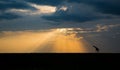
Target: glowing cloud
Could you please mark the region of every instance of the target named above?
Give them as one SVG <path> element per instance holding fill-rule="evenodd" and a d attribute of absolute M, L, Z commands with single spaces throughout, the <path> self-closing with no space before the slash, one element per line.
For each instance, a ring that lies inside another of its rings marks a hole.
<path fill-rule="evenodd" d="M 97 27 L 96 32 L 108 31 L 108 29 L 116 27 L 119 27 L 120 25 L 120 24 L 112 25 L 114 24 L 108 25 L 102 25 L 98 24 L 97 26 L 96 24 L 96 29 Z"/>
<path fill-rule="evenodd" d="M 38 8 L 38 12 L 45 14 L 50 14 L 55 12 L 56 11 L 56 7 L 52 6 L 42 5 L 30 4 L 32 6 L 36 8 L 37 10 Z"/>
<path fill-rule="evenodd" d="M 56 7 L 53 6 L 43 5 L 30 4 L 30 6 L 31 6 L 37 9 L 38 10 L 34 10 L 20 9 L 11 9 L 6 11 L 9 12 L 13 12 L 24 16 L 25 15 L 43 15 L 44 13 L 44 15 L 48 14 L 46 15 L 51 14 L 55 12 L 56 12 Z"/>
<path fill-rule="evenodd" d="M 27 15 L 33 14 L 33 11 L 29 10 L 21 9 L 11 9 L 6 12 L 12 12 L 22 15 L 26 14 Z"/>
<path fill-rule="evenodd" d="M 66 11 L 67 9 L 67 7 L 63 6 L 58 10 L 61 10 Z"/>

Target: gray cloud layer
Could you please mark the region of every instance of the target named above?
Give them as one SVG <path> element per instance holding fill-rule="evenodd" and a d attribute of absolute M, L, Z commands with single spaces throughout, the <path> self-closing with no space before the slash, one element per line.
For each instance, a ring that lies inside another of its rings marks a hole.
<path fill-rule="evenodd" d="M 109 15 L 105 16 L 104 14 L 109 14 L 118 16 L 119 14 L 120 16 L 120 3 L 119 5 L 120 1 L 118 0 L 111 0 L 107 1 L 101 0 L 20 0 L 22 1 L 16 0 L 1 0 L 0 3 L 0 20 L 3 19 L 9 19 L 7 18 L 13 19 L 18 17 L 21 15 L 14 15 L 14 13 L 8 13 L 7 11 L 7 14 L 11 14 L 10 15 L 6 17 L 6 13 L 4 13 L 6 10 L 11 9 L 27 9 L 34 10 L 36 9 L 28 4 L 28 3 L 32 3 L 40 5 L 50 5 L 54 6 L 59 7 L 64 5 L 67 6 L 68 10 L 66 11 L 59 11 L 55 12 L 52 16 L 45 16 L 44 18 L 49 20 L 56 21 L 76 21 L 81 22 L 85 21 L 94 20 L 102 18 L 108 18 L 113 17 Z"/>
<path fill-rule="evenodd" d="M 0 30 L 18 29 L 34 29 L 45 28 L 54 27 L 58 25 L 60 25 L 66 23 L 72 22 L 73 27 L 75 23 L 81 23 L 95 21 L 103 19 L 111 19 L 109 20 L 115 19 L 119 19 L 120 15 L 120 1 L 118 0 L 84 0 L 1 0 L 0 3 Z M 22 15 L 25 15 L 24 12 L 29 14 L 33 12 L 35 13 L 37 11 L 38 14 L 39 12 L 41 10 L 29 4 L 31 3 L 40 6 L 44 5 L 45 6 L 49 6 L 56 7 L 57 9 L 56 11 L 49 15 L 44 15 L 41 13 L 37 15 L 24 16 Z M 17 12 L 21 11 L 24 13 L 19 13 Z M 14 12 L 14 10 L 18 10 L 19 11 Z M 65 24 L 64 26 L 68 25 L 69 24 Z M 11 10 L 13 11 L 10 11 Z M 12 19 L 14 20 L 11 20 Z"/>

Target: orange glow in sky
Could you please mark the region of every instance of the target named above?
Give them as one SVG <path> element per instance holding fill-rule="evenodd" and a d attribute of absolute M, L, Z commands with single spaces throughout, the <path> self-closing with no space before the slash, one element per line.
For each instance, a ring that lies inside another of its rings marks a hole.
<path fill-rule="evenodd" d="M 72 34 L 67 35 L 64 33 L 68 31 L 64 28 L 62 30 L 62 28 L 60 29 L 54 29 L 50 31 L 46 32 L 42 31 L 44 32 L 37 31 L 39 32 L 33 31 L 28 31 L 14 32 L 10 31 L 12 32 L 4 32 L 2 36 L 1 34 L 0 41 L 0 53 L 35 53 L 33 52 L 38 53 L 47 53 L 45 52 L 50 53 L 85 53 L 90 51 L 90 44 L 87 43 L 82 36 L 78 38 L 77 36 L 76 38 L 76 34 L 72 33 Z"/>
<path fill-rule="evenodd" d="M 60 36 L 59 34 L 55 40 L 54 45 L 55 46 L 54 49 L 55 50 L 58 52 L 69 53 L 73 53 L 86 52 L 87 51 L 85 47 L 84 46 L 84 45 L 81 41 L 81 40 L 75 37 L 75 34 L 67 35 L 60 34 Z"/>

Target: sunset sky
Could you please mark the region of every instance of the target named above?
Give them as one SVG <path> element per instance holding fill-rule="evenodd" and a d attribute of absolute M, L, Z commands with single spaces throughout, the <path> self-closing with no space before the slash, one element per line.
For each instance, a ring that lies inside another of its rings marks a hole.
<path fill-rule="evenodd" d="M 9 52 L 50 52 L 51 47 L 55 50 L 51 52 L 95 52 L 93 47 L 90 46 L 95 45 L 100 49 L 101 52 L 108 53 L 120 53 L 120 4 L 120 0 L 0 0 L 0 53 Z M 48 46 L 50 47 L 46 49 L 45 47 Z M 40 47 L 44 47 L 44 48 L 40 49 Z M 66 49 L 64 48 L 67 47 Z M 39 48 L 40 50 L 37 49 Z"/>

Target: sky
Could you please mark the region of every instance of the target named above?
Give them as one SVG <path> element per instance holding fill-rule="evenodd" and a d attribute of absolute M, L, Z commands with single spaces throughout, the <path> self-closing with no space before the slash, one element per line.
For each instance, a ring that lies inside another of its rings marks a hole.
<path fill-rule="evenodd" d="M 109 41 L 103 42 L 107 44 L 111 42 L 115 42 L 112 44 L 115 44 L 117 49 L 120 45 L 118 42 L 119 41 L 120 41 L 120 0 L 0 0 L 0 34 L 1 38 L 5 35 L 8 34 L 8 35 L 12 33 L 16 34 L 16 32 L 22 31 L 23 33 L 27 31 L 43 30 L 61 28 L 79 28 L 84 31 L 80 31 L 78 32 L 82 34 L 87 37 L 86 38 L 86 40 L 88 36 L 92 41 L 93 37 L 96 39 L 97 35 L 98 36 L 103 39 L 104 39 L 104 37 L 111 40 L 110 42 Z M 120 52 L 120 50 L 116 49 L 110 52 Z M 113 39 L 111 38 L 115 38 L 115 40 Z M 111 49 L 113 49 L 112 46 Z M 108 46 L 110 45 L 105 45 Z M 85 33 L 86 35 L 84 35 Z M 100 40 L 99 38 L 98 40 Z"/>
<path fill-rule="evenodd" d="M 91 23 L 91 22 L 96 23 L 94 22 L 99 21 L 101 22 L 95 24 L 103 24 L 102 21 L 102 20 L 109 21 L 114 20 L 110 23 L 115 23 L 115 25 L 119 25 L 114 22 L 115 19 L 117 23 L 119 22 L 120 14 L 120 1 L 118 0 L 105 0 L 107 1 L 101 0 L 90 0 L 92 1 L 86 0 L 50 0 L 14 0 L 0 0 L 0 31 L 9 30 L 30 30 L 47 28 L 59 27 L 60 27 L 62 24 L 65 28 L 68 23 L 68 26 L 66 27 L 69 27 L 69 25 L 78 26 L 75 24 L 85 24 L 86 26 L 86 22 Z"/>

